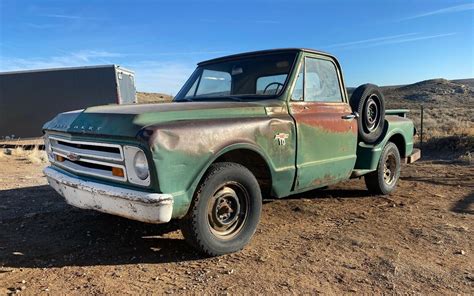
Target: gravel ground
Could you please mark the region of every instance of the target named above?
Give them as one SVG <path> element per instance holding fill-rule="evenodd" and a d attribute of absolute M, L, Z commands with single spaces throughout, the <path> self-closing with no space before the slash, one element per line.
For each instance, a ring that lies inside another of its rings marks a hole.
<path fill-rule="evenodd" d="M 266 200 L 259 229 L 250 245 L 241 252 L 216 258 L 203 258 L 186 245 L 176 223 L 161 225 L 150 225 L 94 212 L 75 209 L 69 206 L 47 185 L 41 170 L 44 165 L 33 164 L 19 156 L 0 157 L 0 294 L 14 293 L 29 294 L 96 294 L 229 293 L 259 293 L 270 294 L 311 293 L 403 294 L 407 293 L 438 294 L 472 294 L 474 290 L 474 251 L 473 247 L 474 213 L 474 166 L 465 164 L 430 161 L 423 161 L 403 167 L 401 181 L 396 192 L 390 196 L 368 196 L 362 180 L 352 180 L 324 190 L 318 190 L 280 200 Z"/>

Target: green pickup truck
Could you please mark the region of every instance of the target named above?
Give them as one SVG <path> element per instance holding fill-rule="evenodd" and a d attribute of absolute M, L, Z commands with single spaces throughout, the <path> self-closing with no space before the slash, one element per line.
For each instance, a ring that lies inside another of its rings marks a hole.
<path fill-rule="evenodd" d="M 417 161 L 421 152 L 413 147 L 415 129 L 412 121 L 406 118 L 407 110 L 386 110 L 382 93 L 375 85 L 367 84 L 360 86 L 348 97 L 339 63 L 335 57 L 325 53 L 308 49 L 278 49 L 238 54 L 201 62 L 171 103 L 135 105 L 112 105 L 95 107 L 60 114 L 44 125 L 45 145 L 51 165 L 44 170 L 50 185 L 73 206 L 85 209 L 91 209 L 149 223 L 163 223 L 180 218 L 182 232 L 188 242 L 206 255 L 215 256 L 240 250 L 248 243 L 256 230 L 262 209 L 262 196 L 280 198 L 363 176 L 369 192 L 376 194 L 390 194 L 399 180 L 401 163 Z"/>

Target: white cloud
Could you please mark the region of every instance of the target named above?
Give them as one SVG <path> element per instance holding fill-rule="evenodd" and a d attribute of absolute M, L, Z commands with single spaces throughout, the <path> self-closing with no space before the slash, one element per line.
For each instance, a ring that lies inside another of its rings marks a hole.
<path fill-rule="evenodd" d="M 90 17 L 84 16 L 75 15 L 57 14 L 41 14 L 40 16 L 44 17 L 53 18 L 63 19 L 74 20 L 100 20 L 101 18 Z"/>
<path fill-rule="evenodd" d="M 92 65 L 100 63 L 103 64 L 112 64 L 114 63 L 106 58 L 114 58 L 121 57 L 122 54 L 104 51 L 86 50 L 81 50 L 56 56 L 44 58 L 30 58 L 2 57 L 0 60 L 0 71 L 7 71 L 24 70 L 69 67 Z"/>
<path fill-rule="evenodd" d="M 112 58 L 122 57 L 123 55 L 119 53 L 109 52 L 105 51 L 85 50 L 74 52 L 70 55 L 76 58 L 85 62 L 90 62 L 90 61 L 95 59 Z"/>
<path fill-rule="evenodd" d="M 281 22 L 280 21 L 268 19 L 240 19 L 242 18 L 236 19 L 224 19 L 226 20 L 218 19 L 213 19 L 205 18 L 207 19 L 202 19 L 198 20 L 201 22 L 208 23 L 230 24 L 232 24 L 251 23 L 258 24 L 270 24 L 268 25 L 274 24 L 278 24 Z"/>
<path fill-rule="evenodd" d="M 436 15 L 452 13 L 474 10 L 474 3 L 469 3 L 465 4 L 459 5 L 431 11 L 411 16 L 402 19 L 399 21 L 404 21 L 409 20 L 426 17 Z"/>
<path fill-rule="evenodd" d="M 378 43 L 372 44 L 372 46 L 377 46 L 389 44 L 397 44 L 411 42 L 417 41 L 430 39 L 434 39 L 451 36 L 458 34 L 454 32 L 451 33 L 439 34 L 434 35 L 420 36 L 408 38 L 403 38 L 392 40 L 383 41 Z"/>
<path fill-rule="evenodd" d="M 441 38 L 455 35 L 458 33 L 452 32 L 451 33 L 447 33 L 431 35 L 421 35 L 418 33 L 411 33 L 395 35 L 366 39 L 349 42 L 330 45 L 321 48 L 332 48 L 355 49 L 366 48 L 386 45 L 399 44 L 424 40 Z"/>
<path fill-rule="evenodd" d="M 410 36 L 418 34 L 416 33 L 409 33 L 405 34 L 401 34 L 388 36 L 373 38 L 348 42 L 344 43 L 343 43 L 334 44 L 330 45 L 324 47 L 326 48 L 345 47 L 357 45 L 366 44 L 371 44 L 371 43 L 383 41 L 395 39 Z"/>

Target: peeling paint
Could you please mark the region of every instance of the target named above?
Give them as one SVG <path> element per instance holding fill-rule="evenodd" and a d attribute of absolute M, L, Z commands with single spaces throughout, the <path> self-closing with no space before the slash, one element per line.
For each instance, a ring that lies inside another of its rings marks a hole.
<path fill-rule="evenodd" d="M 50 185 L 61 195 L 65 198 L 68 203 L 74 206 L 85 209 L 91 209 L 120 216 L 131 219 L 151 223 L 164 223 L 170 221 L 172 213 L 173 203 L 173 197 L 169 194 L 152 194 L 135 191 L 88 181 L 83 181 L 77 178 L 71 177 L 55 169 L 48 167 L 44 171 Z"/>

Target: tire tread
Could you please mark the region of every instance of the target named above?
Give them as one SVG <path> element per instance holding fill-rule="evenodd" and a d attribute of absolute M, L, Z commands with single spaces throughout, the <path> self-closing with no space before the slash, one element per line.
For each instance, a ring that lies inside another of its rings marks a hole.
<path fill-rule="evenodd" d="M 181 228 L 182 233 L 186 241 L 192 246 L 196 248 L 206 255 L 213 257 L 225 254 L 225 252 L 217 252 L 206 245 L 203 241 L 202 235 L 197 227 L 199 222 L 198 217 L 198 208 L 199 202 L 202 198 L 202 193 L 207 184 L 214 178 L 225 170 L 233 168 L 243 169 L 248 174 L 254 178 L 253 174 L 245 167 L 239 164 L 230 162 L 221 162 L 212 164 L 206 173 L 197 190 L 192 201 L 187 215 L 182 219 Z M 235 251 L 242 250 L 244 246 L 242 247 Z"/>

